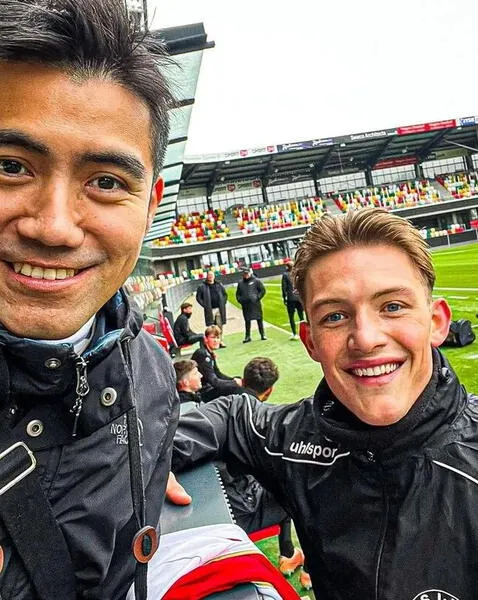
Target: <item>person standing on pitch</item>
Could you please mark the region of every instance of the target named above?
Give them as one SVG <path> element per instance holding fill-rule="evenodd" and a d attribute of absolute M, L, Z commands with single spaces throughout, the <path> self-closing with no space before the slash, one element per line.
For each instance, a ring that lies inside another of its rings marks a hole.
<path fill-rule="evenodd" d="M 207 272 L 206 280 L 199 285 L 196 292 L 196 299 L 204 311 L 204 318 L 206 327 L 214 325 L 220 328 L 221 338 L 219 348 L 225 348 L 226 346 L 223 341 L 223 329 L 227 321 L 226 307 L 227 299 L 227 292 L 223 284 L 216 280 L 214 272 L 211 270 Z"/>
<path fill-rule="evenodd" d="M 286 305 L 292 333 L 291 339 L 295 340 L 299 339 L 296 328 L 295 319 L 296 310 L 300 321 L 303 321 L 304 317 L 303 307 L 297 290 L 295 289 L 291 280 L 290 274 L 293 268 L 293 262 L 286 263 L 286 271 L 283 273 L 281 283 L 282 295 L 285 306 Z"/>
<path fill-rule="evenodd" d="M 266 292 L 264 285 L 258 278 L 254 276 L 252 269 L 248 268 L 242 268 L 242 280 L 238 283 L 236 291 L 236 299 L 241 306 L 245 325 L 245 336 L 243 343 L 251 342 L 251 321 L 256 320 L 261 338 L 261 340 L 266 340 L 263 321 L 262 305 L 261 301 Z"/>

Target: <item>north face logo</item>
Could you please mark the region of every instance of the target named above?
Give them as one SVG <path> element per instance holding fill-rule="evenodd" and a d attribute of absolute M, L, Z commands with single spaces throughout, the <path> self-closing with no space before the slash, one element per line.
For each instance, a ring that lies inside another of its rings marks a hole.
<path fill-rule="evenodd" d="M 321 457 L 327 459 L 333 459 L 337 453 L 338 449 L 316 444 L 312 444 L 311 442 L 306 443 L 303 441 L 298 442 L 293 442 L 290 447 L 290 451 L 297 454 L 310 456 L 315 459 Z"/>

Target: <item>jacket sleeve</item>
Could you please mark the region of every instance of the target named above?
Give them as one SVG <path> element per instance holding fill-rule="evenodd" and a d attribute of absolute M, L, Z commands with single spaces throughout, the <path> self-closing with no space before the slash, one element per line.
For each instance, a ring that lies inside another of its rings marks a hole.
<path fill-rule="evenodd" d="M 224 285 L 221 284 L 221 291 L 223 295 L 224 301 L 225 302 L 227 301 L 228 297 L 228 293 Z"/>
<path fill-rule="evenodd" d="M 260 301 L 263 297 L 264 297 L 266 292 L 265 287 L 261 280 L 257 279 L 257 285 L 258 297 Z"/>
<path fill-rule="evenodd" d="M 239 283 L 236 289 L 236 299 L 238 302 L 238 303 L 242 305 L 243 303 L 243 298 L 242 291 L 240 283 Z"/>
<path fill-rule="evenodd" d="M 196 300 L 200 306 L 204 308 L 204 290 L 203 288 L 204 284 L 200 284 L 197 289 L 196 292 Z"/>
<path fill-rule="evenodd" d="M 287 286 L 286 275 L 285 272 L 282 276 L 281 284 L 282 296 L 284 302 L 288 301 L 287 300 Z"/>
<path fill-rule="evenodd" d="M 200 462 L 215 458 L 221 458 L 240 467 L 247 473 L 260 467 L 264 438 L 259 431 L 268 423 L 271 407 L 261 403 L 256 399 L 246 394 L 218 398 L 190 411 L 181 417 L 174 439 L 172 463 L 172 472 L 177 472 L 191 467 Z M 256 410 L 261 413 L 256 420 Z"/>

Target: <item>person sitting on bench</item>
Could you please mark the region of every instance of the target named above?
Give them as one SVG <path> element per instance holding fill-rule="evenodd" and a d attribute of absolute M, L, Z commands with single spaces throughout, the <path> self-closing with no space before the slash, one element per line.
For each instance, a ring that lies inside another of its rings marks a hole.
<path fill-rule="evenodd" d="M 174 322 L 174 335 L 176 342 L 179 347 L 196 343 L 202 341 L 204 335 L 192 332 L 189 322 L 192 312 L 192 304 L 188 302 L 184 302 L 180 308 L 181 312 Z"/>
<path fill-rule="evenodd" d="M 243 392 L 241 377 L 230 377 L 221 372 L 217 364 L 215 350 L 220 347 L 221 337 L 221 329 L 217 326 L 213 325 L 206 328 L 204 338 L 199 349 L 194 352 L 191 358 L 197 363 L 199 370 L 203 377 L 202 384 L 201 399 L 205 402 L 207 402 L 221 396 L 232 394 L 237 394 Z"/>
<path fill-rule="evenodd" d="M 283 575 L 289 576 L 298 568 L 304 565 L 305 558 L 301 548 L 294 548 L 291 536 L 291 519 L 271 493 L 263 488 L 259 482 L 251 475 L 240 473 L 235 473 L 227 469 L 225 463 L 218 461 L 216 463 L 233 511 L 237 524 L 249 534 L 276 524 L 280 524 L 279 543 L 279 569 Z M 263 357 L 257 357 L 249 361 L 244 368 L 242 383 L 246 393 L 255 397 L 262 402 L 266 401 L 270 396 L 279 377 L 278 367 L 271 359 Z M 300 584 L 306 589 L 311 589 L 310 575 L 303 568 L 300 574 Z"/>
<path fill-rule="evenodd" d="M 202 386 L 202 375 L 198 370 L 196 361 L 192 360 L 179 360 L 173 364 L 176 374 L 176 384 L 181 405 L 191 401 L 198 405 L 201 400 L 200 394 L 198 393 Z"/>

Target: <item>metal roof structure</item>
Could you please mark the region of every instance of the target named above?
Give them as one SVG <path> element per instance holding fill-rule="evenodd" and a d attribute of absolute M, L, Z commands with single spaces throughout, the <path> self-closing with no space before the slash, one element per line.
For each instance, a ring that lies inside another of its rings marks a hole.
<path fill-rule="evenodd" d="M 217 186 L 246 180 L 253 181 L 257 187 L 273 185 L 340 175 L 363 171 L 420 163 L 424 161 L 478 153 L 478 138 L 477 133 L 478 115 L 441 121 L 354 134 L 332 138 L 327 138 L 280 144 L 209 155 L 186 157 L 180 183 L 181 189 L 203 188 L 210 197 Z"/>
<path fill-rule="evenodd" d="M 214 46 L 214 42 L 207 42 L 207 36 L 202 23 L 169 28 L 151 33 L 164 41 L 170 54 L 174 59 L 174 63 L 167 68 L 165 73 L 172 84 L 177 101 L 177 107 L 170 111 L 171 127 L 164 165 L 161 174 L 165 182 L 165 190 L 163 198 L 156 213 L 150 230 L 145 237 L 145 241 L 151 240 L 167 235 L 176 216 L 176 206 L 183 166 L 185 148 L 190 120 L 202 58 L 203 51 Z"/>

